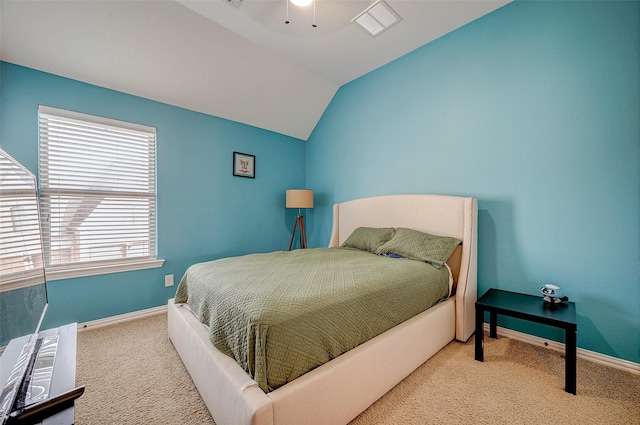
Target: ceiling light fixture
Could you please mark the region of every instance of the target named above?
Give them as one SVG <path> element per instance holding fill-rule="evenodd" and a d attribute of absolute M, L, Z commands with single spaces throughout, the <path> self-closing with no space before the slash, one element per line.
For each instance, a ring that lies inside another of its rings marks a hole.
<path fill-rule="evenodd" d="M 374 37 L 385 31 L 402 20 L 402 18 L 387 4 L 382 0 L 378 0 L 350 21 L 357 23 L 370 34 Z"/>
<path fill-rule="evenodd" d="M 243 0 L 225 0 L 226 2 L 232 6 L 237 9 L 241 6 Z"/>
<path fill-rule="evenodd" d="M 313 0 L 290 0 L 292 4 L 293 4 L 300 7 L 305 7 L 311 4 Z"/>
<path fill-rule="evenodd" d="M 290 24 L 289 15 L 289 2 L 295 5 L 300 7 L 304 7 L 309 6 L 313 2 L 313 18 L 312 27 L 317 29 L 316 20 L 316 2 L 313 0 L 285 0 L 286 4 L 286 17 L 285 24 Z"/>

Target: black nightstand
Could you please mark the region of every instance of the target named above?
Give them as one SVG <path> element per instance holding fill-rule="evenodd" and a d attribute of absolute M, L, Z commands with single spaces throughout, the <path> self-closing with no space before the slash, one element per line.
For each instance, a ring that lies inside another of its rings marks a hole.
<path fill-rule="evenodd" d="M 565 344 L 565 391 L 576 395 L 576 370 L 577 334 L 576 311 L 574 302 L 565 302 L 553 305 L 545 305 L 542 297 L 511 292 L 492 288 L 487 291 L 476 303 L 475 360 L 484 361 L 483 328 L 485 310 L 490 313 L 490 337 L 496 338 L 497 315 L 500 314 L 564 329 L 566 337 Z"/>

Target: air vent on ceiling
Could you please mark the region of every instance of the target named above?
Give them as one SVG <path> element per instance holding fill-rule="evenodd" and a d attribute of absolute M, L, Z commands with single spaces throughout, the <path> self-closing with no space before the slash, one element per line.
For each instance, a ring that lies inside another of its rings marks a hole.
<path fill-rule="evenodd" d="M 223 0 L 235 8 L 238 9 L 241 5 L 243 1 L 244 0 Z"/>
<path fill-rule="evenodd" d="M 357 16 L 351 21 L 357 23 L 370 34 L 374 37 L 385 31 L 402 20 L 402 18 L 387 4 L 382 0 L 378 0 Z"/>

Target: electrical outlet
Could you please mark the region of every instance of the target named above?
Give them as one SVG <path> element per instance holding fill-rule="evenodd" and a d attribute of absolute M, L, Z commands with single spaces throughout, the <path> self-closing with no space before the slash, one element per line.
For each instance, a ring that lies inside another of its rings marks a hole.
<path fill-rule="evenodd" d="M 174 285 L 174 275 L 172 274 L 168 275 L 165 275 L 165 287 L 170 287 Z"/>

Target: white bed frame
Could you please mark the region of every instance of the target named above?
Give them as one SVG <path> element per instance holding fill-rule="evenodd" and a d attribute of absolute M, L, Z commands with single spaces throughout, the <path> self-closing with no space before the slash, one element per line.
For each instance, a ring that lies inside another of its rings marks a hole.
<path fill-rule="evenodd" d="M 339 246 L 356 227 L 406 227 L 434 234 L 457 237 L 462 240 L 462 258 L 455 296 L 323 365 L 270 393 L 264 393 L 234 360 L 215 349 L 209 340 L 207 330 L 188 309 L 169 299 L 168 312 L 168 326 L 169 336 L 212 415 L 217 425 L 337 425 L 346 424 L 366 409 L 419 366 L 454 339 L 466 341 L 475 330 L 475 302 L 477 298 L 477 198 L 433 195 L 390 195 L 354 200 L 334 205 L 332 234 L 329 247 Z"/>

